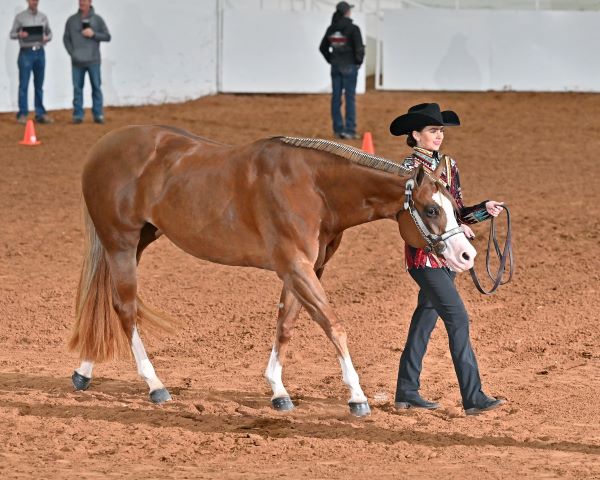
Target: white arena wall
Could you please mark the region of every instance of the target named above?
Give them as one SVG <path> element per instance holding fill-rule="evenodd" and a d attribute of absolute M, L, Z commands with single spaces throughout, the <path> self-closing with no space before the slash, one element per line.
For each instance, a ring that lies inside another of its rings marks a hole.
<path fill-rule="evenodd" d="M 94 5 L 108 24 L 114 40 L 102 44 L 103 66 L 103 87 L 106 105 L 118 106 L 179 102 L 219 92 L 270 93 L 330 93 L 329 67 L 318 52 L 319 42 L 331 18 L 336 0 L 147 0 L 94 0 Z M 362 30 L 367 46 L 366 66 L 360 69 L 358 93 L 365 91 L 365 74 L 376 73 L 376 88 L 395 90 L 455 90 L 600 91 L 600 60 L 588 51 L 600 40 L 598 0 L 571 0 L 561 3 L 557 0 L 506 0 L 495 2 L 472 0 L 355 0 L 353 17 Z M 40 0 L 40 9 L 49 16 L 54 38 L 46 48 L 45 104 L 48 109 L 70 108 L 72 100 L 70 60 L 62 44 L 65 19 L 77 10 L 77 0 Z M 18 62 L 18 42 L 8 38 L 14 15 L 26 7 L 26 0 L 0 0 L 0 50 L 5 54 L 0 63 L 0 111 L 17 111 Z M 493 3 L 496 8 L 508 7 L 512 10 L 472 9 Z M 556 10 L 564 5 L 590 9 L 586 11 Z M 90 87 L 86 82 L 85 103 L 90 104 Z M 409 60 L 410 48 L 421 53 Z M 435 33 L 423 36 L 423 25 Z M 33 104 L 33 90 L 30 84 L 30 108 Z"/>
<path fill-rule="evenodd" d="M 223 17 L 223 35 L 220 91 L 225 92 L 276 93 L 325 93 L 331 91 L 330 67 L 324 59 L 319 50 L 320 42 L 331 20 L 331 15 L 323 12 L 303 11 L 278 11 L 274 10 L 254 11 L 244 11 L 242 15 L 236 10 L 225 10 Z M 360 68 L 357 86 L 357 93 L 364 93 L 366 84 L 365 68 Z M 354 21 L 365 33 L 364 15 L 356 12 L 353 16 Z"/>
<path fill-rule="evenodd" d="M 382 50 L 381 63 L 382 81 L 377 83 L 380 88 L 394 90 L 433 90 L 456 91 L 507 90 L 522 91 L 600 91 L 600 58 L 592 53 L 591 46 L 600 43 L 600 12 L 548 11 L 449 10 L 439 9 L 406 9 L 384 11 L 380 39 Z"/>
<path fill-rule="evenodd" d="M 112 37 L 111 42 L 101 44 L 103 91 L 106 105 L 136 105 L 183 101 L 215 93 L 217 89 L 218 0 L 202 0 L 195 2 L 188 0 L 143 0 L 94 0 L 93 6 L 106 22 Z M 44 87 L 44 102 L 47 109 L 59 109 L 70 108 L 72 104 L 72 91 L 70 59 L 61 41 L 67 18 L 77 11 L 78 0 L 40 0 L 39 9 L 48 16 L 54 39 L 46 47 L 46 67 Z M 8 37 L 15 15 L 27 7 L 25 0 L 0 0 L 0 51 L 4 53 L 0 66 L 0 111 L 17 111 L 18 70 L 17 66 L 18 42 Z M 87 107 L 91 102 L 89 83 L 86 79 L 84 102 Z M 31 112 L 33 109 L 33 90 L 31 82 L 29 90 Z"/>

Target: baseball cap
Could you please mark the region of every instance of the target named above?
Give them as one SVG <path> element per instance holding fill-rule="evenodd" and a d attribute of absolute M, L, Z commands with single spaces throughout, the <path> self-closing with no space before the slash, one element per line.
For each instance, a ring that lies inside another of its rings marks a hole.
<path fill-rule="evenodd" d="M 354 5 L 350 5 L 347 1 L 342 1 L 336 4 L 336 11 L 337 11 L 343 14 L 347 13 L 350 9 L 354 8 Z"/>

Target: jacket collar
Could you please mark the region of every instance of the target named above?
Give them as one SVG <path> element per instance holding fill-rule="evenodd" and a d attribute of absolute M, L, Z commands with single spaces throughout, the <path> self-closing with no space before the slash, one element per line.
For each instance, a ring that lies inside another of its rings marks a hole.
<path fill-rule="evenodd" d="M 438 151 L 433 151 L 429 150 L 419 147 L 415 147 L 412 155 L 432 171 L 436 169 L 439 164 L 440 160 L 440 155 Z"/>

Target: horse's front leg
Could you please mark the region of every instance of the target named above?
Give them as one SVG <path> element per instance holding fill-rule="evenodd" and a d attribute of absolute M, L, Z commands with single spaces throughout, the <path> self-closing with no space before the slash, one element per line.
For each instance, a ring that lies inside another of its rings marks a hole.
<path fill-rule="evenodd" d="M 300 260 L 291 264 L 286 272 L 282 276 L 286 288 L 290 289 L 312 317 L 323 329 L 336 348 L 343 375 L 343 380 L 350 390 L 349 406 L 351 413 L 357 416 L 362 416 L 370 414 L 370 407 L 361 387 L 358 375 L 354 368 L 347 345 L 347 335 L 345 330 L 330 304 L 323 288 L 311 264 L 306 260 Z"/>
<path fill-rule="evenodd" d="M 293 409 L 294 405 L 289 396 L 282 382 L 282 372 L 285 356 L 296 320 L 302 305 L 292 293 L 284 287 L 282 291 L 278 308 L 278 316 L 276 336 L 267 367 L 264 375 L 271 386 L 273 393 L 271 400 L 273 407 L 277 410 L 283 411 Z"/>

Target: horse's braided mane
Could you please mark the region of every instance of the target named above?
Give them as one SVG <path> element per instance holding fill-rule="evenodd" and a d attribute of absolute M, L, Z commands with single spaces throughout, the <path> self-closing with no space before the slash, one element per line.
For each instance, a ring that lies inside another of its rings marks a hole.
<path fill-rule="evenodd" d="M 310 138 L 286 137 L 274 137 L 285 143 L 299 147 L 325 151 L 350 160 L 351 162 L 366 166 L 371 168 L 388 172 L 403 176 L 410 175 L 411 171 L 402 165 L 376 155 L 369 154 L 357 148 L 327 140 Z"/>

